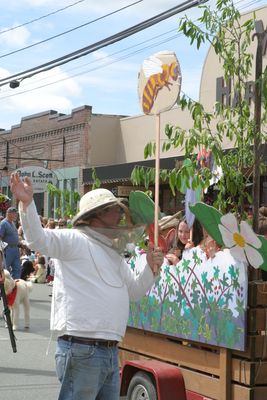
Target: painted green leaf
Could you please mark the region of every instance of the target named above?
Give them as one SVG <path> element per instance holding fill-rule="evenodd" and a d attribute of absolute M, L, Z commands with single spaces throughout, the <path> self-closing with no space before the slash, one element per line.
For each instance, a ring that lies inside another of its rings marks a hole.
<path fill-rule="evenodd" d="M 220 224 L 220 220 L 222 216 L 222 214 L 216 209 L 215 208 L 205 204 L 201 202 L 199 202 L 194 205 L 190 205 L 189 207 L 191 211 L 196 217 L 208 233 L 219 245 L 223 246 L 224 244 L 218 225 Z"/>
<path fill-rule="evenodd" d="M 141 191 L 133 191 L 130 193 L 129 200 L 129 208 L 132 220 L 133 220 L 134 224 L 150 224 L 154 222 L 154 203 L 152 199 L 143 192 Z"/>
<path fill-rule="evenodd" d="M 262 244 L 261 248 L 259 249 L 257 249 L 263 257 L 264 261 L 262 265 L 260 265 L 260 268 L 266 271 L 267 271 L 267 241 L 264 236 L 258 235 L 257 235 L 260 240 Z"/>

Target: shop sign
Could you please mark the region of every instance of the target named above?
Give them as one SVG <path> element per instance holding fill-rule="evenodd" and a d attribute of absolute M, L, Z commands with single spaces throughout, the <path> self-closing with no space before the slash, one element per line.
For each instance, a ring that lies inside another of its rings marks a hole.
<path fill-rule="evenodd" d="M 132 186 L 118 186 L 117 189 L 117 196 L 124 197 L 129 197 L 129 196 L 131 192 L 136 190 L 140 191 L 144 191 L 144 193 L 147 189 L 144 187 L 138 187 L 138 189 Z M 154 187 L 148 189 L 154 194 Z"/>
<path fill-rule="evenodd" d="M 31 179 L 33 186 L 34 193 L 42 193 L 46 191 L 47 189 L 47 184 L 50 183 L 54 185 L 58 184 L 57 183 L 57 177 L 54 172 L 48 169 L 42 167 L 34 166 L 29 166 L 27 167 L 19 168 L 14 172 L 19 174 L 21 178 L 23 178 L 27 177 Z"/>
<path fill-rule="evenodd" d="M 131 191 L 134 191 L 134 187 L 132 186 L 118 186 L 117 189 L 117 195 L 123 197 L 129 197 Z"/>

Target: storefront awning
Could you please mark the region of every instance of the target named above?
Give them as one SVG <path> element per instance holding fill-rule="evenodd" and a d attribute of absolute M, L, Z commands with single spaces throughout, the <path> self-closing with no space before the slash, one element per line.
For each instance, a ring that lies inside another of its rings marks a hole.
<path fill-rule="evenodd" d="M 128 182 L 130 179 L 132 171 L 136 166 L 142 167 L 155 167 L 155 160 L 146 160 L 144 161 L 139 161 L 130 163 L 111 165 L 108 166 L 94 167 L 96 174 L 97 178 L 103 183 L 107 183 Z M 171 169 L 175 168 L 177 161 L 181 159 L 180 157 L 173 157 L 169 158 L 165 158 L 160 160 L 160 169 Z M 94 183 L 94 179 L 92 178 L 93 168 L 85 168 L 83 171 L 83 185 L 91 185 Z"/>

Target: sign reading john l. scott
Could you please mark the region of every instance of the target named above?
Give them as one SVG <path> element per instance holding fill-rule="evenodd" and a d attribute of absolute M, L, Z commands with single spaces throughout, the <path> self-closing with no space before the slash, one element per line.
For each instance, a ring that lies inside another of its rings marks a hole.
<path fill-rule="evenodd" d="M 57 181 L 57 178 L 54 172 L 48 169 L 42 168 L 44 167 L 32 166 L 27 166 L 29 167 L 18 168 L 15 172 L 19 174 L 21 178 L 29 177 L 31 179 L 33 186 L 34 193 L 41 193 L 46 191 L 47 189 L 47 184 L 50 183 L 54 185 L 56 185 Z"/>

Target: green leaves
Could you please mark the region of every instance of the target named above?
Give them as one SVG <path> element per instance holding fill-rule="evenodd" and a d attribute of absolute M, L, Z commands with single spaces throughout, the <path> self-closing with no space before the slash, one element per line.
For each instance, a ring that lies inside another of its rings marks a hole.
<path fill-rule="evenodd" d="M 62 190 L 51 184 L 48 184 L 47 187 L 50 198 L 54 202 L 55 198 L 58 206 L 55 210 L 56 216 L 60 217 L 64 215 L 71 217 L 75 215 L 77 211 L 77 206 L 80 199 L 80 195 L 77 191 L 63 190 Z"/>
<path fill-rule="evenodd" d="M 216 209 L 203 203 L 196 203 L 195 205 L 191 206 L 189 206 L 191 211 L 196 217 L 203 226 L 204 228 L 215 241 L 221 246 L 225 245 L 224 244 L 218 225 L 220 224 L 220 220 L 222 216 L 222 214 Z"/>
<path fill-rule="evenodd" d="M 155 207 L 154 203 L 151 198 L 141 191 L 133 191 L 130 193 L 129 200 L 129 210 L 134 224 L 150 224 L 154 222 L 154 211 Z"/>
<path fill-rule="evenodd" d="M 101 184 L 101 182 L 97 176 L 95 168 L 92 168 L 92 178 L 94 181 L 92 188 L 93 189 L 100 188 Z"/>

